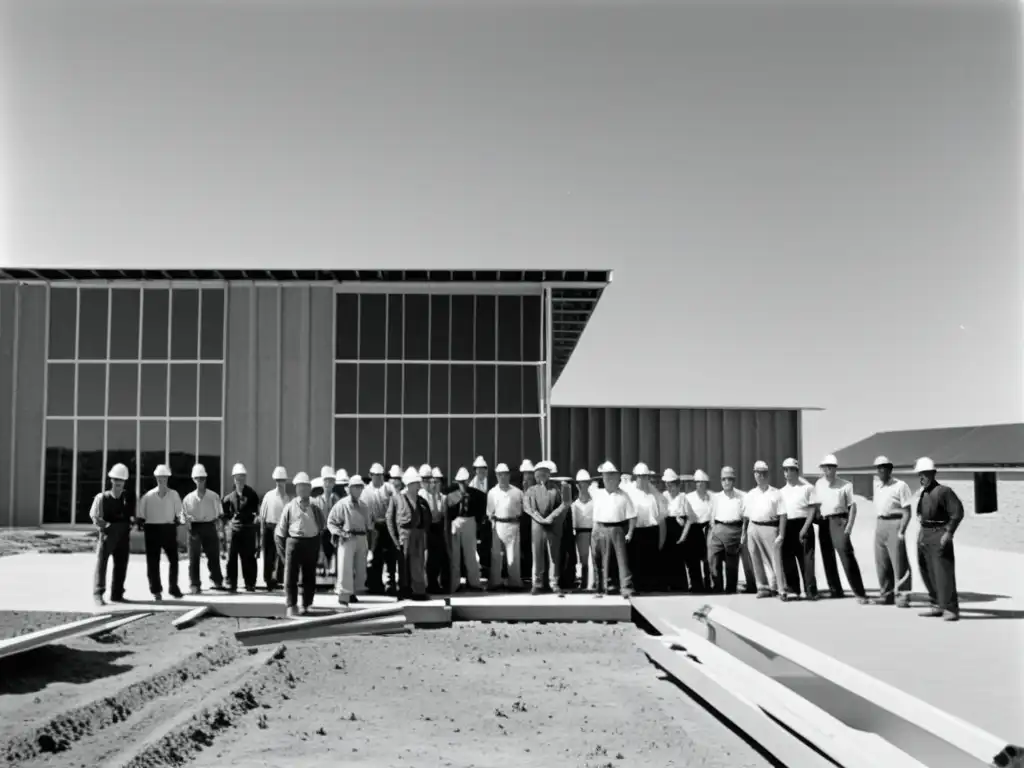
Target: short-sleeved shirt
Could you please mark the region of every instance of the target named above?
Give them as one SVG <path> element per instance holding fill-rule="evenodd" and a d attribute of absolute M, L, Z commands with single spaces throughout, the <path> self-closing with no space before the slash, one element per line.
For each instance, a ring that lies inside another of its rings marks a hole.
<path fill-rule="evenodd" d="M 214 522 L 222 517 L 222 506 L 220 496 L 215 492 L 207 488 L 201 498 L 196 490 L 186 495 L 182 502 L 183 506 L 183 517 L 187 522 L 198 523 L 205 523 Z"/>
<path fill-rule="evenodd" d="M 879 479 L 874 483 L 873 503 L 877 516 L 882 517 L 893 515 L 902 515 L 905 508 L 909 508 L 912 503 L 912 494 L 907 483 L 901 480 L 891 478 L 888 482 L 883 484 Z"/>
<path fill-rule="evenodd" d="M 855 503 L 852 482 L 836 477 L 831 483 L 824 477 L 817 480 L 815 484 L 815 494 L 820 506 L 821 515 L 826 518 L 849 513 Z"/>
<path fill-rule="evenodd" d="M 393 488 L 390 484 L 385 483 L 378 487 L 375 486 L 371 484 L 365 487 L 360 497 L 370 510 L 371 521 L 373 524 L 384 522 L 386 518 L 386 514 L 391 494 L 393 493 Z"/>
<path fill-rule="evenodd" d="M 666 504 L 667 516 L 673 518 L 678 518 L 680 523 L 684 522 L 685 514 L 685 506 L 684 502 L 685 498 L 685 493 L 678 493 L 673 497 L 669 491 L 664 491 L 663 495 Z"/>
<path fill-rule="evenodd" d="M 260 508 L 260 518 L 263 523 L 276 526 L 279 521 L 285 506 L 292 499 L 286 492 L 282 494 L 276 488 L 264 494 Z"/>
<path fill-rule="evenodd" d="M 685 494 L 686 515 L 694 522 L 702 524 L 710 522 L 712 509 L 712 495 L 708 494 L 703 500 L 699 495 L 696 490 Z"/>
<path fill-rule="evenodd" d="M 741 491 L 734 489 L 730 492 L 722 491 L 712 495 L 712 506 L 714 521 L 721 523 L 732 523 L 741 522 L 745 514 L 745 494 Z"/>
<path fill-rule="evenodd" d="M 762 491 L 758 486 L 745 493 L 743 505 L 745 516 L 752 522 L 760 522 L 764 523 L 776 521 L 785 511 L 785 504 L 777 488 L 770 486 Z"/>
<path fill-rule="evenodd" d="M 514 486 L 510 486 L 506 489 L 502 489 L 499 484 L 487 491 L 487 517 L 500 520 L 508 520 L 519 519 L 523 512 L 524 500 L 524 492 Z"/>
<path fill-rule="evenodd" d="M 642 491 L 637 488 L 633 488 L 629 491 L 636 513 L 637 527 L 644 528 L 657 526 L 663 518 L 663 509 L 664 499 L 659 493 Z"/>
<path fill-rule="evenodd" d="M 628 520 L 637 518 L 637 512 L 629 494 L 620 487 L 611 492 L 605 489 L 597 489 L 593 494 L 593 510 L 595 523 L 610 524 L 622 523 Z"/>
<path fill-rule="evenodd" d="M 327 519 L 327 526 L 332 534 L 339 536 L 343 533 L 366 533 L 370 524 L 370 510 L 361 498 L 357 501 L 350 496 L 346 496 L 337 502 L 331 510 Z"/>
<path fill-rule="evenodd" d="M 798 484 L 794 485 L 787 483 L 779 489 L 784 505 L 782 514 L 786 514 L 788 519 L 806 519 L 813 514 L 816 501 L 814 494 L 814 486 L 802 479 Z"/>
<path fill-rule="evenodd" d="M 149 524 L 176 524 L 180 519 L 183 508 L 182 501 L 177 491 L 168 488 L 163 496 L 159 496 L 159 487 L 151 490 L 144 494 L 140 502 L 137 517 Z"/>
<path fill-rule="evenodd" d="M 311 538 L 319 536 L 326 523 L 321 510 L 311 499 L 304 504 L 299 497 L 289 502 L 285 507 L 275 533 L 278 538 Z"/>
<path fill-rule="evenodd" d="M 584 531 L 589 530 L 593 527 L 594 517 L 594 502 L 592 498 L 585 502 L 580 499 L 576 499 L 572 504 L 572 522 L 573 526 L 576 531 Z"/>

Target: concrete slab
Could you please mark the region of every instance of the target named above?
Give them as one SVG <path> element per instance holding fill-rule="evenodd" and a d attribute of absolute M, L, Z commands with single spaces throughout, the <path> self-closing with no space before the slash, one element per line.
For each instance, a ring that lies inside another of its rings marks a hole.
<path fill-rule="evenodd" d="M 621 597 L 613 596 L 598 598 L 589 594 L 570 594 L 560 598 L 553 595 L 503 594 L 493 595 L 454 596 L 450 600 L 453 619 L 457 621 L 530 621 L 563 622 L 584 621 L 629 622 L 633 616 L 630 603 Z"/>

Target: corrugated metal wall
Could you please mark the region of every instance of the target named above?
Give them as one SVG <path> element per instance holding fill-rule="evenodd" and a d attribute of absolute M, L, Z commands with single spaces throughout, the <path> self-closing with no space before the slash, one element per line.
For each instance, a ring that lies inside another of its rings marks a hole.
<path fill-rule="evenodd" d="M 317 473 L 322 465 L 331 463 L 333 434 L 334 286 L 268 286 L 232 283 L 228 290 L 226 370 L 224 475 L 228 474 L 236 461 L 246 464 L 253 487 L 269 487 L 272 468 L 281 463 L 293 474 L 301 470 Z M 223 487 L 228 488 L 231 479 L 225 476 Z"/>
<path fill-rule="evenodd" d="M 780 465 L 785 458 L 799 455 L 799 412 L 786 410 L 687 409 L 555 406 L 552 410 L 553 458 L 562 474 L 572 474 L 584 467 L 594 472 L 601 462 L 610 458 L 621 470 L 628 471 L 641 459 L 658 472 L 670 467 L 681 473 L 691 473 L 700 467 L 712 476 L 712 487 L 717 488 L 720 469 L 729 464 L 737 469 L 741 489 L 753 486 L 752 467 L 756 460 L 765 460 L 772 469 L 772 482 L 777 485 L 783 481 Z"/>

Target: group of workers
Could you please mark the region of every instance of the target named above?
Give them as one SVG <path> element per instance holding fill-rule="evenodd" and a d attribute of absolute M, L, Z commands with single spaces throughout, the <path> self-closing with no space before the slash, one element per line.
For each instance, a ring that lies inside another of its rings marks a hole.
<path fill-rule="evenodd" d="M 671 468 L 662 473 L 663 492 L 656 487 L 657 474 L 641 461 L 626 475 L 608 460 L 598 468 L 598 478 L 581 468 L 574 478 L 558 477 L 554 462 L 521 463 L 522 487 L 512 485 L 509 465 L 495 465 L 496 485 L 489 484 L 490 468 L 482 456 L 458 471 L 450 485 L 439 467 L 370 466 L 368 479 L 326 466 L 313 480 L 305 471 L 291 478 L 295 496 L 288 494 L 289 472 L 280 466 L 271 473 L 276 487 L 260 497 L 248 483 L 244 465 L 232 467 L 233 490 L 222 498 L 206 486 L 207 470 L 198 463 L 191 473 L 196 489 L 182 498 L 168 486 L 169 468 L 161 464 L 154 473 L 158 485 L 134 504 L 125 489 L 129 469 L 118 463 L 108 472 L 112 487 L 95 497 L 90 516 L 100 530 L 94 588 L 97 604 L 104 604 L 108 560 L 113 560 L 112 601 L 123 601 L 131 526 L 143 530 L 150 591 L 155 600 L 162 599 L 161 552 L 169 558 L 168 594 L 179 598 L 177 526 L 187 526 L 190 593 L 201 593 L 200 559 L 205 555 L 213 590 L 236 592 L 240 573 L 246 592 L 257 589 L 257 561 L 262 555 L 264 587 L 271 591 L 283 585 L 288 616 L 304 616 L 314 601 L 318 571 L 334 574 L 338 602 L 347 606 L 367 592 L 414 600 L 461 590 L 522 590 L 527 570 L 532 594 L 582 591 L 629 596 L 635 592 L 737 592 L 742 565 L 746 591 L 764 597 L 819 599 L 815 562 L 819 548 L 831 597 L 844 597 L 836 556 L 859 602 L 909 607 L 912 575 L 904 537 L 913 513 L 919 518 L 918 566 L 932 605 L 926 615 L 959 619 L 952 539 L 963 517 L 963 506 L 953 490 L 937 482 L 934 462 L 922 457 L 914 468 L 922 486 L 915 492 L 893 475 L 893 464 L 884 456 L 877 457 L 873 500 L 877 516 L 874 552 L 880 595 L 868 600 L 851 537 L 857 513 L 852 484 L 837 475 L 837 458 L 829 454 L 820 463 L 821 476 L 814 484 L 804 479 L 795 458 L 782 462 L 786 484 L 772 488 L 766 461 L 753 464 L 754 488 L 738 491 L 733 467 L 722 468 L 720 492 L 709 492 L 710 477 L 702 469 L 682 478 Z M 226 578 L 220 566 L 226 555 Z"/>

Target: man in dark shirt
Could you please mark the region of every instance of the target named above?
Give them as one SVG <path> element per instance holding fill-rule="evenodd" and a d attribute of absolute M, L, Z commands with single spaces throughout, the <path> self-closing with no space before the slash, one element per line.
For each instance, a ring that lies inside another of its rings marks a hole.
<path fill-rule="evenodd" d="M 421 479 L 418 471 L 410 466 L 401 477 L 404 490 L 391 496 L 386 516 L 388 531 L 399 553 L 399 599 L 427 600 L 425 560 L 427 537 L 431 521 L 431 512 L 427 503 L 419 494 Z"/>
<path fill-rule="evenodd" d="M 955 561 L 953 537 L 964 515 L 963 504 L 952 489 L 937 482 L 935 465 L 930 458 L 922 457 L 916 462 L 915 471 L 919 477 L 921 487 L 915 506 L 921 528 L 918 538 L 918 563 L 922 579 L 929 596 L 931 607 L 925 616 L 942 617 L 947 621 L 957 621 L 959 617 L 959 608 L 955 574 Z"/>
<path fill-rule="evenodd" d="M 465 574 L 467 591 L 479 591 L 481 587 L 481 575 L 477 548 L 478 536 L 477 532 L 482 520 L 486 517 L 487 494 L 469 485 L 470 476 L 466 467 L 460 467 L 455 476 L 456 486 L 444 488 L 446 503 L 446 519 L 445 526 L 452 541 L 451 569 L 450 584 L 453 592 L 461 590 L 461 577 Z"/>
<path fill-rule="evenodd" d="M 246 484 L 247 474 L 243 465 L 237 463 L 233 469 L 234 490 L 222 499 L 223 519 L 228 540 L 227 571 L 227 590 L 232 593 L 237 591 L 239 559 L 246 592 L 256 592 L 258 538 L 260 534 L 259 516 L 260 510 L 260 500 L 254 489 Z"/>
<path fill-rule="evenodd" d="M 103 595 L 105 591 L 108 561 L 113 559 L 113 574 L 110 594 L 112 602 L 124 602 L 125 582 L 130 555 L 129 540 L 130 528 L 135 522 L 135 506 L 133 496 L 126 491 L 125 485 L 129 478 L 129 470 L 124 464 L 118 463 L 113 466 L 108 474 L 112 488 L 95 496 L 90 511 L 90 518 L 99 531 L 94 578 L 94 598 L 97 606 L 104 605 Z"/>

